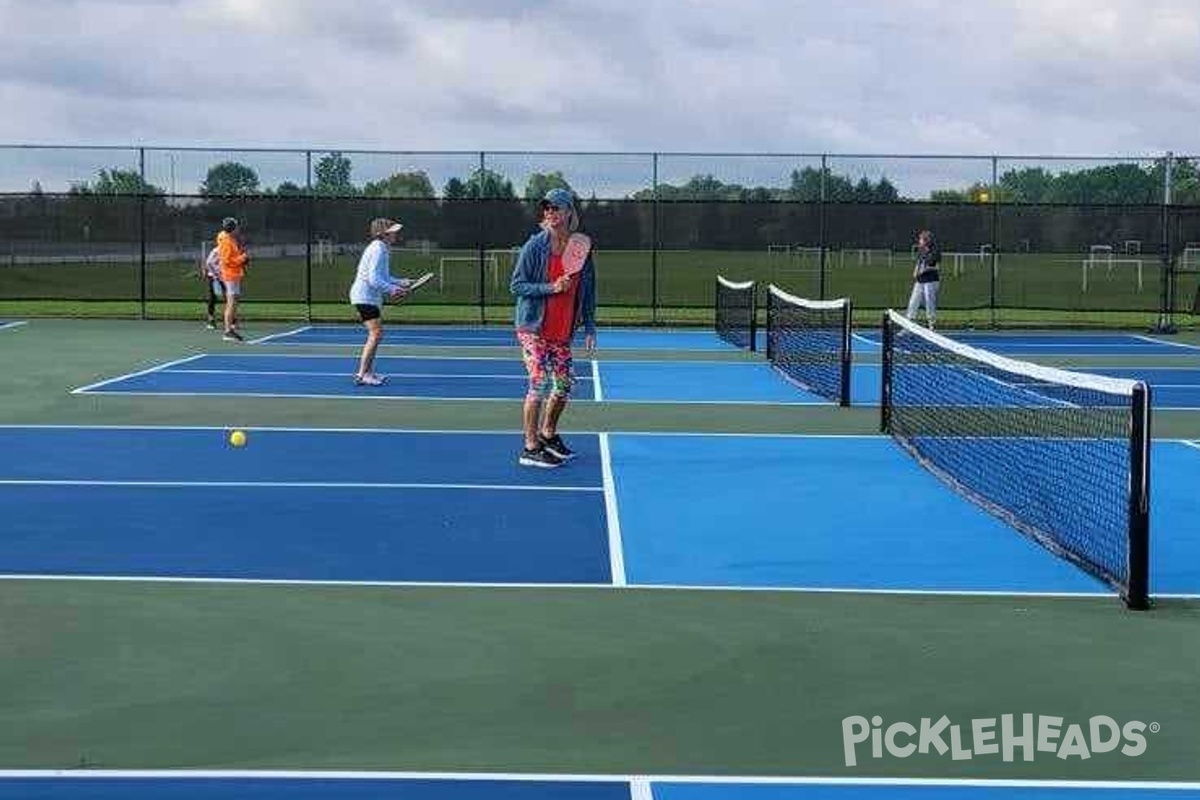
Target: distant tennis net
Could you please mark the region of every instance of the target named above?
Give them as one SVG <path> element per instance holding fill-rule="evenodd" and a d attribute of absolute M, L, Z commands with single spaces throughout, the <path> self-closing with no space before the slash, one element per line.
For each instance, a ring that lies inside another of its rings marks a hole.
<path fill-rule="evenodd" d="M 1118 590 L 1130 608 L 1149 607 L 1149 506 L 1150 392 L 1146 383 L 1067 371 L 1009 359 L 962 344 L 921 327 L 890 310 L 883 318 L 882 428 L 944 483 L 1052 551 Z"/>
<path fill-rule="evenodd" d="M 752 351 L 756 350 L 756 327 L 757 323 L 756 286 L 755 281 L 733 282 L 717 275 L 715 298 L 715 331 L 720 338 L 738 347 Z"/>
<path fill-rule="evenodd" d="M 819 301 L 795 297 L 770 284 L 767 294 L 767 358 L 774 368 L 801 388 L 847 406 L 851 404 L 851 331 L 852 309 L 850 301 L 846 299 Z"/>

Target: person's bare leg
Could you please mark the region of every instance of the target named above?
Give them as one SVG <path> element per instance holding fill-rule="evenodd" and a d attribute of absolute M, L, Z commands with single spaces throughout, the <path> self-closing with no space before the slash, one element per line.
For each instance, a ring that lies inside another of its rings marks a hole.
<path fill-rule="evenodd" d="M 360 377 L 372 373 L 377 350 L 383 336 L 381 320 L 377 318 L 364 321 L 367 332 L 367 338 L 364 344 L 360 359 L 358 374 Z"/>
<path fill-rule="evenodd" d="M 536 450 L 540 444 L 538 437 L 538 427 L 542 409 L 542 404 L 540 398 L 527 395 L 524 401 L 523 412 L 524 441 L 526 450 Z"/>
<path fill-rule="evenodd" d="M 226 331 L 232 331 L 238 330 L 238 296 L 226 290 Z"/>
<path fill-rule="evenodd" d="M 552 438 L 557 432 L 558 422 L 568 402 L 568 397 L 565 395 L 552 395 L 547 402 L 541 426 L 541 433 L 544 438 Z"/>

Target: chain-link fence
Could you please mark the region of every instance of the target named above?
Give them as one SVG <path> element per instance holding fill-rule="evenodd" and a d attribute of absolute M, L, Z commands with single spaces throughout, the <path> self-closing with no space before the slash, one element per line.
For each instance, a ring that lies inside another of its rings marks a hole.
<path fill-rule="evenodd" d="M 537 227 L 537 200 L 551 187 L 569 187 L 580 200 L 584 225 L 594 238 L 602 319 L 640 322 L 702 322 L 710 318 L 714 275 L 771 282 L 795 294 L 824 298 L 848 295 L 862 314 L 904 303 L 910 286 L 915 235 L 932 229 L 943 251 L 942 301 L 946 320 L 975 324 L 1155 325 L 1192 324 L 1200 276 L 1200 159 L 1167 154 L 1157 158 L 1074 158 L 632 153 L 382 152 L 0 146 L 0 314 L 92 314 L 192 317 L 203 292 L 197 269 L 224 216 L 241 219 L 253 259 L 245 284 L 247 312 L 279 317 L 351 319 L 347 296 L 371 217 L 393 216 L 406 224 L 392 270 L 406 275 L 432 271 L 437 279 L 400 311 L 413 318 L 450 321 L 505 320 L 511 305 L 508 283 L 518 248 Z"/>

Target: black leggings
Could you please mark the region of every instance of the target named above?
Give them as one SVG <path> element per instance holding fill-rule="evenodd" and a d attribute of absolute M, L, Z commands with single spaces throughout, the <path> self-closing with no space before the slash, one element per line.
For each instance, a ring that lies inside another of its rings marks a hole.
<path fill-rule="evenodd" d="M 214 284 L 218 280 L 213 278 L 206 279 L 207 295 L 207 313 L 210 318 L 214 316 L 216 306 L 219 298 L 214 288 Z M 221 281 L 222 292 L 224 292 L 224 285 Z"/>

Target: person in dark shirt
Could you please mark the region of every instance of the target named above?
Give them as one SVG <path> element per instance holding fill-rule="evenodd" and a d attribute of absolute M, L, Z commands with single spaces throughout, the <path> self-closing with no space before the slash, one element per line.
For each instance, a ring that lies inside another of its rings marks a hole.
<path fill-rule="evenodd" d="M 940 261 L 940 251 L 931 232 L 923 229 L 918 235 L 916 246 L 916 261 L 913 272 L 914 282 L 906 313 L 907 318 L 914 319 L 919 308 L 924 305 L 928 327 L 932 330 L 935 326 L 939 276 L 938 265 Z"/>

